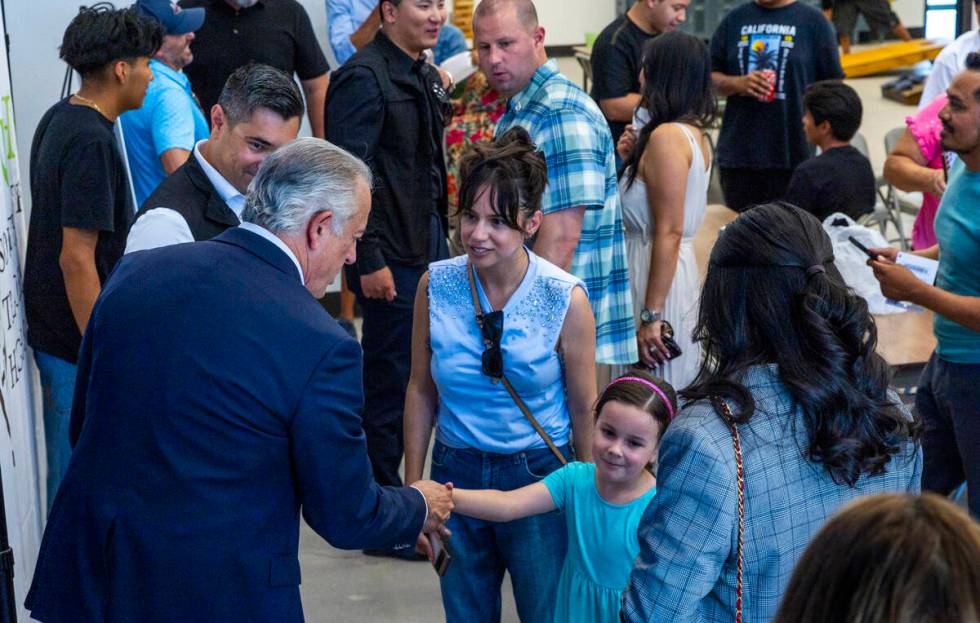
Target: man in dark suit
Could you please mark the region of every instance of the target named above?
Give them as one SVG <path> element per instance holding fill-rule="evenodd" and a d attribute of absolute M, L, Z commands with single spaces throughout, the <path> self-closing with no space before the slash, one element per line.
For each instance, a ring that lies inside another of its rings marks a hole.
<path fill-rule="evenodd" d="M 370 207 L 371 172 L 361 161 L 329 143 L 308 137 L 286 145 L 265 159 L 251 187 L 241 225 L 211 240 L 132 253 L 123 258 L 97 301 L 83 341 L 70 434 L 75 453 L 51 511 L 26 607 L 42 622 L 302 622 L 298 556 L 299 511 L 314 530 L 338 548 L 412 548 L 421 531 L 443 530 L 453 503 L 446 487 L 424 480 L 407 487 L 380 487 L 372 477 L 360 417 L 363 401 L 360 348 L 316 302 L 344 265 L 354 261 L 356 240 L 364 233 Z"/>

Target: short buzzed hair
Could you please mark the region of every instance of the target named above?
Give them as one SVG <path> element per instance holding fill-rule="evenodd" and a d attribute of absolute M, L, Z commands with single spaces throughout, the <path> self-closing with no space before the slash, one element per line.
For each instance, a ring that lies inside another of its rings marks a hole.
<path fill-rule="evenodd" d="M 284 120 L 302 116 L 305 110 L 302 96 L 298 87 L 292 77 L 280 70 L 264 64 L 251 62 L 236 69 L 228 78 L 217 102 L 223 110 L 230 127 L 249 120 L 257 108 L 265 108 L 279 115 Z"/>
<path fill-rule="evenodd" d="M 537 12 L 534 4 L 532 0 L 483 0 L 477 5 L 473 15 L 473 20 L 474 26 L 478 19 L 497 13 L 501 9 L 507 6 L 514 6 L 520 22 L 525 25 L 530 29 L 537 28 L 539 24 Z"/>

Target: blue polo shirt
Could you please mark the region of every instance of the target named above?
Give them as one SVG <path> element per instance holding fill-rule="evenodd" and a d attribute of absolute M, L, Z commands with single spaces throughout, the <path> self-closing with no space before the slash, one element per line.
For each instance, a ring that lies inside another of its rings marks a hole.
<path fill-rule="evenodd" d="M 196 142 L 209 137 L 209 129 L 205 116 L 192 92 L 189 78 L 182 72 L 176 71 L 154 58 L 150 63 L 155 78 L 150 84 L 142 107 L 125 113 L 120 116 L 130 172 L 136 196 L 136 207 L 140 206 L 166 177 L 160 158 L 161 154 L 173 147 L 192 151 Z"/>
<path fill-rule="evenodd" d="M 935 232 L 940 245 L 940 261 L 935 285 L 943 290 L 964 296 L 980 297 L 980 195 L 980 172 L 969 172 L 958 158 L 950 170 L 950 181 L 944 194 L 935 219 Z M 937 314 L 934 317 L 934 330 L 937 340 L 937 352 L 943 359 L 955 363 L 973 364 L 980 363 L 980 332 L 973 331 Z"/>

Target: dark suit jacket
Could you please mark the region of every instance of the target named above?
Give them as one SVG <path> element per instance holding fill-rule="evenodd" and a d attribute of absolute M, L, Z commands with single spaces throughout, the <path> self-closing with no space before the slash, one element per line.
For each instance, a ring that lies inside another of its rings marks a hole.
<path fill-rule="evenodd" d="M 50 515 L 26 606 L 39 621 L 56 623 L 120 622 L 302 622 L 298 537 L 300 508 L 308 524 L 334 546 L 345 548 L 409 546 L 414 543 L 427 513 L 421 494 L 409 488 L 380 487 L 373 480 L 362 429 L 361 350 L 302 286 L 295 265 L 279 248 L 253 233 L 234 227 L 211 241 L 165 247 L 124 256 L 99 297 L 83 340 L 70 435 L 75 451 Z"/>

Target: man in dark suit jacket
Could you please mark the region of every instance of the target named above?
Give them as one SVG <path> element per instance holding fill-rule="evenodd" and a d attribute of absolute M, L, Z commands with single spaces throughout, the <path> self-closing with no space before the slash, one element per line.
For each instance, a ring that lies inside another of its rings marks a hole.
<path fill-rule="evenodd" d="M 161 182 L 139 209 L 126 240 L 126 253 L 193 241 L 210 239 L 227 229 L 238 225 L 244 207 L 247 188 L 264 158 L 282 145 L 296 138 L 304 108 L 301 93 L 290 75 L 267 65 L 250 63 L 235 70 L 227 80 L 217 104 L 209 111 L 212 126 L 210 138 L 198 143 L 185 163 Z"/>
<path fill-rule="evenodd" d="M 308 138 L 288 144 L 264 160 L 248 197 L 242 224 L 209 241 L 132 253 L 122 259 L 97 302 L 84 336 L 70 433 L 74 454 L 51 511 L 26 607 L 42 622 L 300 622 L 299 511 L 313 529 L 338 548 L 412 547 L 421 531 L 443 530 L 453 503 L 447 488 L 427 480 L 405 487 L 381 487 L 373 480 L 359 414 L 363 405 L 360 348 L 316 302 L 344 265 L 355 260 L 355 243 L 367 224 L 372 174 L 358 159 L 323 140 Z"/>

